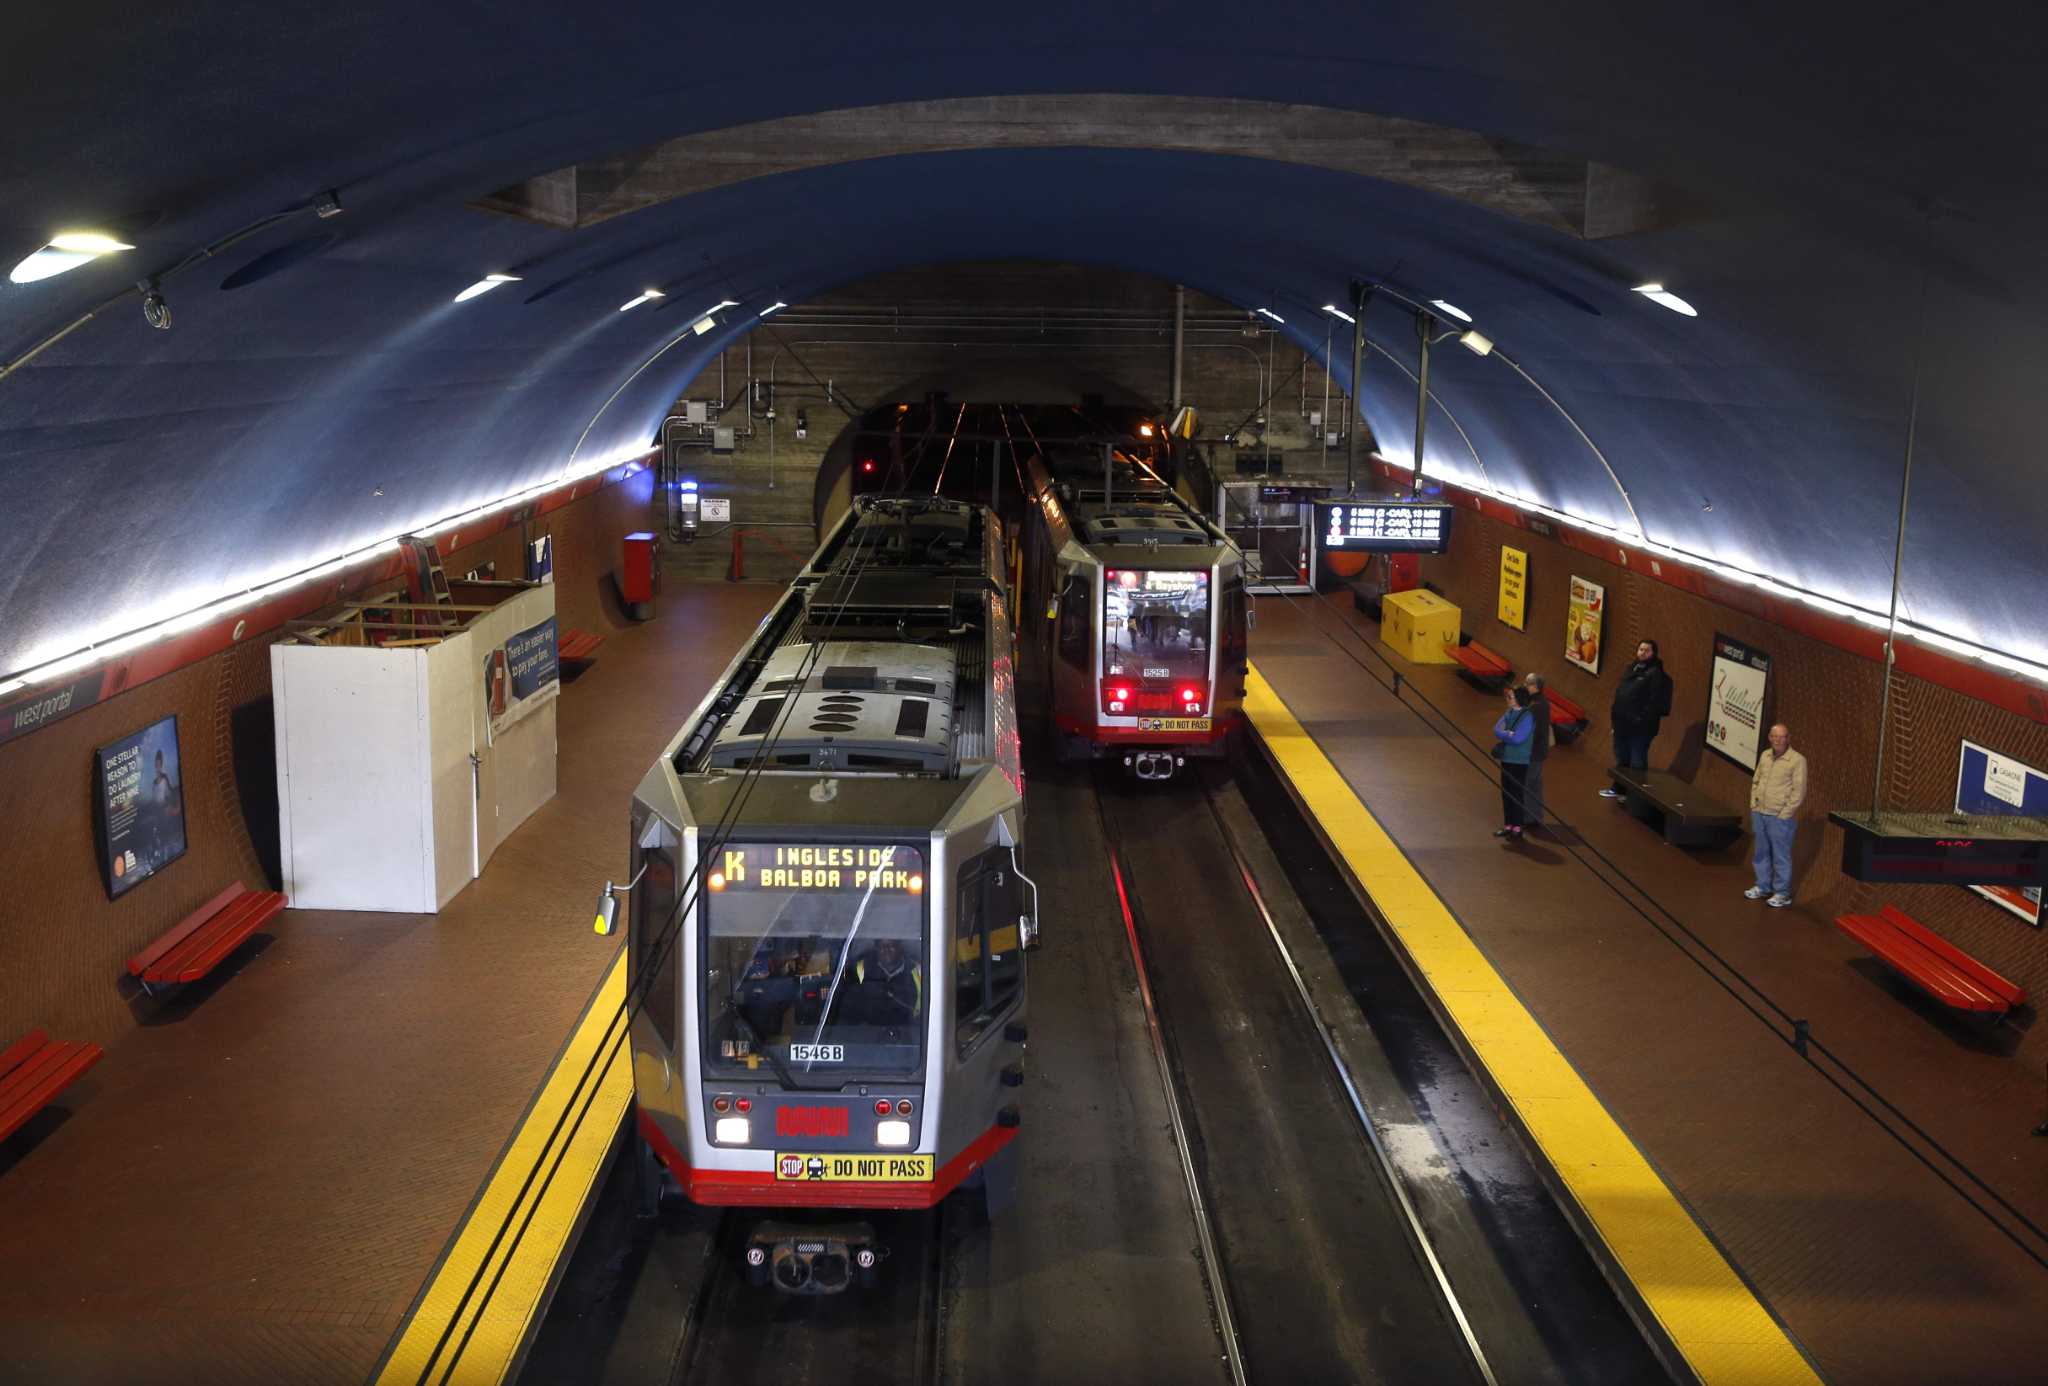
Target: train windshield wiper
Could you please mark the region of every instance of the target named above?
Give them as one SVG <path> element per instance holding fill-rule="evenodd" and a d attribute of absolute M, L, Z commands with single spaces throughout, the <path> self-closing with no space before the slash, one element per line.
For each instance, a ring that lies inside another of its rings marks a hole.
<path fill-rule="evenodd" d="M 788 1088 L 799 1088 L 783 1061 L 774 1054 L 773 1050 L 745 1017 L 737 1003 L 737 990 L 724 999 L 720 1020 L 730 1015 L 736 1028 L 754 1047 L 754 1051 L 766 1059 L 784 1086 Z"/>

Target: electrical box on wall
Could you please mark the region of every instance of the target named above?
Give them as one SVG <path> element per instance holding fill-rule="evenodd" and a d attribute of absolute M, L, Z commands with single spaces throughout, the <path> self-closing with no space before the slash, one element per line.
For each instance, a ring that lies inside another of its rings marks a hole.
<path fill-rule="evenodd" d="M 687 423 L 701 425 L 709 422 L 708 402 L 700 400 L 685 401 L 685 416 Z"/>
<path fill-rule="evenodd" d="M 735 450 L 735 428 L 727 426 L 720 426 L 713 429 L 713 452 L 729 453 Z"/>

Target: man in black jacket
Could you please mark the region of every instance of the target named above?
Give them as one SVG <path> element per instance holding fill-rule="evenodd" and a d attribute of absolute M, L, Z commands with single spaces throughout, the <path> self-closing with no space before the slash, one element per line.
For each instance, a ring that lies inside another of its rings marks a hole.
<path fill-rule="evenodd" d="M 1616 766 L 1646 769 L 1649 746 L 1663 717 L 1671 711 L 1672 680 L 1663 667 L 1655 640 L 1644 640 L 1638 645 L 1635 661 L 1620 679 L 1610 712 Z M 1602 797 L 1621 798 L 1623 792 L 1610 786 L 1600 791 Z"/>

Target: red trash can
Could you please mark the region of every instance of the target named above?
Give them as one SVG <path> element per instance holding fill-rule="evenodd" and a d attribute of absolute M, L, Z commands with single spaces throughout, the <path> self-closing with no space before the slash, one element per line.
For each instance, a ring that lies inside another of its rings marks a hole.
<path fill-rule="evenodd" d="M 625 536 L 623 542 L 623 560 L 620 583 L 621 597 L 629 617 L 635 620 L 649 620 L 654 614 L 654 602 L 658 581 L 658 539 L 653 532 L 636 532 Z"/>

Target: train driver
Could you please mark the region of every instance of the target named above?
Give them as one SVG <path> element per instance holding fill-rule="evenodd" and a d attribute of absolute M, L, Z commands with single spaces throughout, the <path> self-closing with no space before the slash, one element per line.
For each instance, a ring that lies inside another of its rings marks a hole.
<path fill-rule="evenodd" d="M 914 1023 L 922 1014 L 923 983 L 921 967 L 911 962 L 900 939 L 883 937 L 854 966 L 855 989 L 852 1012 L 856 1022 L 881 1027 L 896 1027 Z"/>

